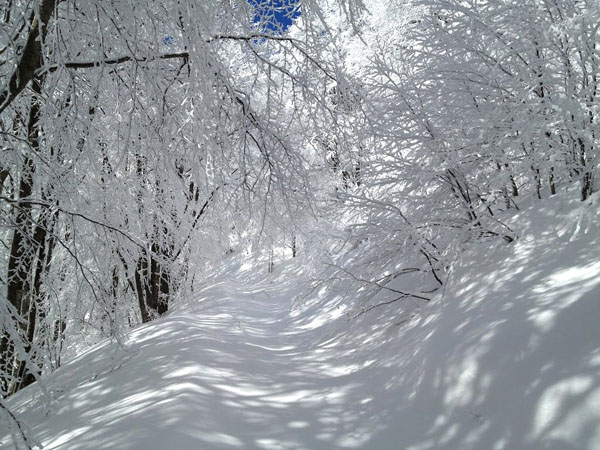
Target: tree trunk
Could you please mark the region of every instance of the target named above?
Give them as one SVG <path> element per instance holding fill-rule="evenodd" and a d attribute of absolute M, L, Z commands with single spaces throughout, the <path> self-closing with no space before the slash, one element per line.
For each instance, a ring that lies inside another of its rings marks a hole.
<path fill-rule="evenodd" d="M 43 277 L 48 268 L 53 244 L 53 240 L 48 239 L 48 232 L 54 225 L 56 219 L 55 214 L 49 211 L 48 207 L 41 207 L 34 231 L 31 200 L 34 189 L 35 163 L 29 155 L 25 155 L 20 172 L 18 200 L 14 207 L 15 224 L 7 268 L 7 297 L 14 311 L 11 321 L 14 329 L 18 329 L 26 336 L 23 345 L 26 355 L 16 355 L 14 339 L 20 339 L 4 329 L 0 345 L 0 368 L 3 374 L 0 387 L 4 393 L 13 393 L 22 387 L 26 368 L 25 359 L 30 359 L 36 327 L 36 321 Z M 38 119 L 39 113 L 39 98 L 41 80 L 35 80 L 32 86 L 35 95 L 32 99 L 27 127 L 27 137 L 29 145 L 34 154 L 40 152 Z M 28 384 L 33 381 L 30 376 Z"/>
<path fill-rule="evenodd" d="M 590 170 L 586 170 L 583 177 L 582 181 L 581 192 L 581 200 L 584 201 L 593 193 L 593 176 Z"/>

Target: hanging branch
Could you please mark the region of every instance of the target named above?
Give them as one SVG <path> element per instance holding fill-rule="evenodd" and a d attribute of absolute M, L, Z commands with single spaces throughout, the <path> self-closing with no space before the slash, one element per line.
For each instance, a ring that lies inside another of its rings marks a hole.
<path fill-rule="evenodd" d="M 9 408 L 3 404 L 0 399 L 0 407 L 10 418 L 14 422 L 17 427 L 20 436 L 26 446 L 28 450 L 33 450 L 32 444 L 29 440 L 25 432 L 21 423 L 15 416 Z"/>
<path fill-rule="evenodd" d="M 189 57 L 189 52 L 180 52 L 182 53 L 159 54 L 159 55 L 144 57 L 135 57 L 127 55 L 123 56 L 92 61 L 77 61 L 67 62 L 63 64 L 55 64 L 48 66 L 42 67 L 35 73 L 38 75 L 45 73 L 53 72 L 62 67 L 70 69 L 82 69 L 100 67 L 110 65 L 115 65 L 134 61 L 139 63 L 148 62 L 155 60 L 166 60 L 183 58 L 186 63 Z"/>
<path fill-rule="evenodd" d="M 53 72 L 62 67 L 75 70 L 122 64 L 129 62 L 143 63 L 158 60 L 184 59 L 184 66 L 189 60 L 189 52 L 168 53 L 142 57 L 127 55 L 99 60 L 77 61 L 72 61 L 61 64 L 54 64 L 43 66 L 41 43 L 39 37 L 39 22 L 35 16 L 32 20 L 31 31 L 22 58 L 12 76 L 7 89 L 0 93 L 0 114 L 13 102 L 34 77 Z M 233 35 L 219 35 L 206 39 L 206 43 L 224 40 L 243 41 L 248 43 L 260 40 L 269 40 L 289 43 L 329 78 L 335 80 L 333 76 L 316 60 L 304 50 L 297 40 L 289 37 L 268 35 L 258 33 L 243 36 Z M 47 24 L 55 8 L 56 0 L 44 0 L 40 8 L 40 17 L 42 24 L 42 36 L 45 37 Z"/>

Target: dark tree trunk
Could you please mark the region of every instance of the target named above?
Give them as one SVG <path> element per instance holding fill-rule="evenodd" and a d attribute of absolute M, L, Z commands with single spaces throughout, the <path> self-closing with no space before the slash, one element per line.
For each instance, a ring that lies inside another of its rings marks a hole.
<path fill-rule="evenodd" d="M 581 138 L 578 138 L 579 152 L 580 163 L 583 173 L 581 185 L 581 200 L 584 201 L 593 193 L 593 175 L 591 166 L 588 164 L 586 154 L 588 150 L 584 142 Z"/>
<path fill-rule="evenodd" d="M 34 243 L 37 249 L 37 257 L 34 276 L 27 322 L 27 340 L 25 350 L 31 366 L 28 372 L 25 361 L 21 361 L 18 369 L 17 382 L 13 387 L 13 393 L 33 383 L 41 373 L 42 369 L 41 355 L 37 354 L 44 345 L 38 343 L 39 348 L 35 348 L 36 343 L 34 342 L 37 324 L 46 317 L 46 297 L 43 291 L 43 280 L 50 269 L 50 265 L 55 243 L 53 232 L 58 219 L 58 212 L 45 208 L 42 212 L 34 233 Z"/>
<path fill-rule="evenodd" d="M 34 341 L 38 316 L 45 314 L 42 307 L 43 298 L 42 287 L 43 280 L 49 268 L 54 242 L 52 231 L 56 222 L 58 213 L 47 206 L 41 206 L 35 224 L 32 215 L 31 197 L 34 191 L 35 162 L 26 154 L 22 164 L 19 182 L 18 197 L 14 210 L 16 228 L 13 234 L 7 269 L 7 297 L 14 310 L 12 321 L 14 329 L 20 329 L 26 338 L 23 347 L 26 354 L 18 356 L 15 351 L 14 336 L 10 336 L 9 330 L 4 330 L 0 345 L 0 369 L 4 375 L 1 378 L 2 392 L 11 394 L 34 381 L 42 368 L 39 364 L 35 373 L 27 372 L 26 359 L 35 366 Z M 32 99 L 27 127 L 27 137 L 29 145 L 34 154 L 40 152 L 38 119 L 39 113 L 39 98 L 41 80 L 35 80 L 32 86 L 35 95 Z"/>
<path fill-rule="evenodd" d="M 134 275 L 136 291 L 138 299 L 138 303 L 140 308 L 140 312 L 143 324 L 149 322 L 151 318 L 148 311 L 147 302 L 147 293 L 145 280 L 146 280 L 148 270 L 147 269 L 147 260 L 144 255 L 138 259 L 138 261 Z"/>
<path fill-rule="evenodd" d="M 135 285 L 143 324 L 150 321 L 155 317 L 163 315 L 168 311 L 168 309 L 172 286 L 171 285 L 172 281 L 169 268 L 162 265 L 157 256 L 161 257 L 160 253 L 154 253 L 147 256 L 146 251 L 143 256 L 139 258 L 135 274 Z M 154 251 L 160 252 L 159 246 L 153 246 Z M 164 258 L 168 255 L 162 255 Z"/>
<path fill-rule="evenodd" d="M 541 183 L 540 170 L 532 165 L 531 168 L 533 172 L 534 176 L 534 180 L 536 195 L 538 199 L 542 199 L 541 190 Z"/>
<path fill-rule="evenodd" d="M 549 179 L 549 183 L 551 192 L 551 195 L 556 195 L 556 190 L 554 174 L 554 169 L 552 166 L 550 169 Z"/>
<path fill-rule="evenodd" d="M 39 15 L 37 17 L 33 12 L 30 19 L 29 35 L 20 60 L 8 83 L 8 88 L 0 92 L 0 113 L 2 113 L 10 104 L 25 88 L 29 82 L 33 80 L 36 72 L 42 65 L 43 61 L 42 43 L 46 35 L 46 27 L 55 10 L 56 4 L 56 0 L 42 0 L 37 11 Z"/>
<path fill-rule="evenodd" d="M 7 270 L 7 298 L 13 308 L 13 315 L 10 319 L 14 328 L 26 331 L 22 320 L 27 314 L 30 304 L 30 277 L 32 272 L 33 252 L 31 229 L 32 228 L 31 205 L 28 201 L 32 193 L 33 187 L 33 175 L 35 170 L 33 160 L 26 157 L 22 164 L 19 185 L 19 200 L 15 207 L 15 228 L 12 239 Z M 16 356 L 13 338 L 8 330 L 4 330 L 0 344 L 0 360 L 1 386 L 2 392 L 7 393 L 12 389 L 9 385 L 15 377 L 15 367 L 19 366 L 19 362 L 15 360 Z"/>
<path fill-rule="evenodd" d="M 592 173 L 588 170 L 585 171 L 582 181 L 581 192 L 581 200 L 584 201 L 593 193 L 593 177 Z"/>

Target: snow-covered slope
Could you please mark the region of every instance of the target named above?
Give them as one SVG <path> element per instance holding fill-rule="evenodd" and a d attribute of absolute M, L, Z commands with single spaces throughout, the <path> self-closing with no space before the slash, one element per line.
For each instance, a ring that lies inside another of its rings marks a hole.
<path fill-rule="evenodd" d="M 299 311 L 291 309 L 291 301 L 300 288 L 301 269 L 288 265 L 279 276 L 251 282 L 242 272 L 225 276 L 205 287 L 196 298 L 160 320 L 133 331 L 125 348 L 105 342 L 68 364 L 45 382 L 48 392 L 44 397 L 35 384 L 8 401 L 45 449 L 232 449 L 336 449 L 355 448 L 381 450 L 472 449 L 600 449 L 600 238 L 597 196 L 584 205 L 564 197 L 541 202 L 510 220 L 522 239 L 509 246 L 502 244 L 492 250 L 484 244 L 457 263 L 444 296 L 419 309 L 410 320 L 405 320 L 398 303 L 375 309 L 350 321 L 340 308 L 308 306 Z M 6 422 L 0 425 L 0 448 L 10 448 Z"/>

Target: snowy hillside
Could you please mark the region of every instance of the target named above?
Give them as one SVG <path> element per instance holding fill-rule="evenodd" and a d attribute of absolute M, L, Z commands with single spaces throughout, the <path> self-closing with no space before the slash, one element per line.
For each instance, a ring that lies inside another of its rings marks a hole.
<path fill-rule="evenodd" d="M 13 396 L 7 403 L 30 428 L 27 434 L 48 449 L 76 450 L 103 449 L 250 449 L 273 450 L 325 449 L 423 450 L 444 449 L 592 450 L 600 448 L 600 243 L 598 195 L 583 203 L 562 196 L 541 202 L 519 213 L 510 224 L 521 238 L 511 245 L 499 244 L 491 255 L 488 244 L 466 255 L 455 267 L 445 294 L 419 309 L 410 320 L 401 319 L 399 303 L 377 308 L 350 321 L 342 309 L 317 307 L 292 308 L 292 300 L 302 289 L 302 271 L 290 262 L 276 274 L 258 281 L 242 270 L 222 276 L 168 316 L 132 331 L 125 348 L 105 342 L 68 364 L 45 381 L 47 396 L 35 384 Z M 11 448 L 6 422 L 0 424 L 0 448 Z"/>

